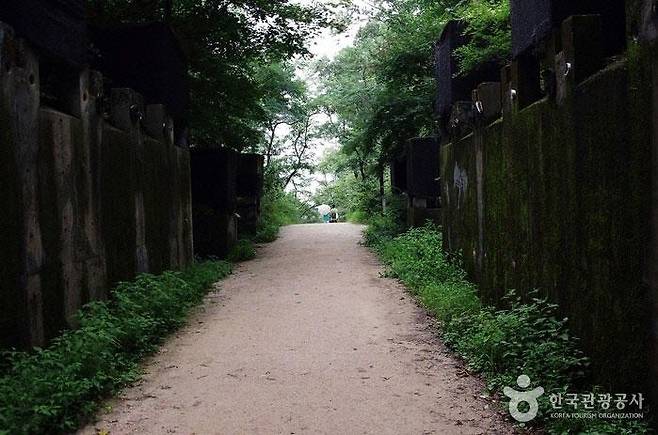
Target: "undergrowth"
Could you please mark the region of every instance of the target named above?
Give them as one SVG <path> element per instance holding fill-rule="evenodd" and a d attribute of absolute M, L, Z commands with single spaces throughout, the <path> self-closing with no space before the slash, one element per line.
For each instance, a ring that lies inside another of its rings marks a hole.
<path fill-rule="evenodd" d="M 15 352 L 7 355 L 7 369 L 0 373 L 0 435 L 29 434 L 68 433 L 76 430 L 81 422 L 96 411 L 101 400 L 137 379 L 140 374 L 139 363 L 142 358 L 153 352 L 166 336 L 184 323 L 189 309 L 200 303 L 212 284 L 231 273 L 231 265 L 225 262 L 206 262 L 191 267 L 183 272 L 167 272 L 157 276 L 143 274 L 132 281 L 119 284 L 112 293 L 111 301 L 90 303 L 78 313 L 80 328 L 65 332 L 44 349 L 35 349 L 31 352 Z"/>
<path fill-rule="evenodd" d="M 597 389 L 584 383 L 589 361 L 579 349 L 577 339 L 570 334 L 565 319 L 558 318 L 556 306 L 539 297 L 523 301 L 510 290 L 503 302 L 504 309 L 489 308 L 480 302 L 475 285 L 467 281 L 465 273 L 456 259 L 450 259 L 442 252 L 442 236 L 438 228 L 430 224 L 422 228 L 413 229 L 394 237 L 394 224 L 376 221 L 365 233 L 366 243 L 375 249 L 386 265 L 387 274 L 402 281 L 407 287 L 439 321 L 441 333 L 445 343 L 463 357 L 471 370 L 483 374 L 492 393 L 500 393 L 504 386 L 516 387 L 516 378 L 522 374 L 529 376 L 535 386 L 540 384 L 547 392 L 540 400 L 540 412 L 533 424 L 543 425 L 551 433 L 645 433 L 648 427 L 641 421 L 604 420 L 550 419 L 547 413 L 552 409 L 548 399 L 550 394 L 572 392 L 578 389 L 588 391 Z"/>
<path fill-rule="evenodd" d="M 245 239 L 240 239 L 237 243 L 231 250 L 227 256 L 227 260 L 234 263 L 242 262 L 250 260 L 256 257 L 256 251 L 253 243 L 249 240 Z"/>
<path fill-rule="evenodd" d="M 265 189 L 261 202 L 261 213 L 260 222 L 256 229 L 250 234 L 242 235 L 255 243 L 270 243 L 276 240 L 281 227 L 302 222 L 303 218 L 301 211 L 303 207 L 301 203 L 293 194 L 285 192 L 280 189 L 274 188 Z"/>
<path fill-rule="evenodd" d="M 405 231 L 406 227 L 404 223 L 406 219 L 406 206 L 400 198 L 394 195 L 387 198 L 388 208 L 382 213 L 381 211 L 376 213 L 364 214 L 362 222 L 369 224 L 363 233 L 365 245 L 374 247 L 379 246 L 383 246 L 386 242 L 390 241 L 395 237 Z"/>

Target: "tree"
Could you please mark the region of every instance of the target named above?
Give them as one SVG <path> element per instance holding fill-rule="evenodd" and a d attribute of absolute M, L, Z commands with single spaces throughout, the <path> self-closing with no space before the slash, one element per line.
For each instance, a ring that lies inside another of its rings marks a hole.
<path fill-rule="evenodd" d="M 378 181 L 378 192 L 383 208 L 385 171 L 388 163 L 409 138 L 435 134 L 434 101 L 437 90 L 434 75 L 434 46 L 448 20 L 458 18 L 469 20 L 465 31 L 471 42 L 458 53 L 463 74 L 488 59 L 502 60 L 509 54 L 509 0 L 380 0 L 374 3 L 374 11 L 368 23 L 359 33 L 353 47 L 346 48 L 333 62 L 318 64 L 323 80 L 323 103 L 333 118 L 325 132 L 338 140 L 354 171 L 359 174 L 365 184 L 374 178 Z"/>
<path fill-rule="evenodd" d="M 262 66 L 309 54 L 306 45 L 309 39 L 327 27 L 341 28 L 344 24 L 338 12 L 348 4 L 348 0 L 338 0 L 324 4 L 301 5 L 290 0 L 96 0 L 88 0 L 89 15 L 94 23 L 100 25 L 112 25 L 122 23 L 139 23 L 166 20 L 178 35 L 188 56 L 192 98 L 191 121 L 192 143 L 198 146 L 215 146 L 220 145 L 241 149 L 260 140 L 260 127 L 266 116 L 260 103 L 261 99 L 266 98 L 269 90 L 258 86 L 256 75 Z"/>
<path fill-rule="evenodd" d="M 261 67 L 256 74 L 256 80 L 263 96 L 260 104 L 264 117 L 262 127 L 263 143 L 259 150 L 265 155 L 265 165 L 269 166 L 273 156 L 280 154 L 281 142 L 279 134 L 283 128 L 289 128 L 299 123 L 304 114 L 304 108 L 308 98 L 306 85 L 302 80 L 295 78 L 295 69 L 292 63 L 277 62 Z"/>

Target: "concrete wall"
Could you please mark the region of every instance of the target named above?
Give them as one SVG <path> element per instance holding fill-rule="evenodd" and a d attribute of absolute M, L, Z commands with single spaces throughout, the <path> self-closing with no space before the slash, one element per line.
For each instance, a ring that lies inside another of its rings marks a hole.
<path fill-rule="evenodd" d="M 522 110 L 509 92 L 516 84 L 503 82 L 504 117 L 488 125 L 475 124 L 473 133 L 465 137 L 456 137 L 442 148 L 441 167 L 443 203 L 444 248 L 451 253 L 461 252 L 467 271 L 478 284 L 484 301 L 499 305 L 506 289 L 515 289 L 527 298 L 533 288 L 557 304 L 592 361 L 594 381 L 613 391 L 647 391 L 651 382 L 650 373 L 653 307 L 656 291 L 647 278 L 650 269 L 649 254 L 656 247 L 652 239 L 651 214 L 655 193 L 652 184 L 652 125 L 656 125 L 655 110 L 658 99 L 653 98 L 652 65 L 656 50 L 648 44 L 633 44 L 625 57 L 584 79 L 564 67 L 586 69 L 590 52 L 579 51 L 579 44 L 590 45 L 577 20 L 564 24 L 562 50 L 555 58 L 557 80 L 555 92 Z"/>
<path fill-rule="evenodd" d="M 200 149 L 193 150 L 191 163 L 192 171 L 192 190 L 194 221 L 194 245 L 196 254 L 203 257 L 225 257 L 237 241 L 238 234 L 237 205 L 237 179 L 239 163 L 239 154 L 232 150 L 224 148 Z"/>
<path fill-rule="evenodd" d="M 411 139 L 405 144 L 406 176 L 406 191 L 408 199 L 407 210 L 407 225 L 411 227 L 423 226 L 428 220 L 438 224 L 441 220 L 440 200 L 439 167 L 440 145 L 436 137 L 418 138 Z"/>
<path fill-rule="evenodd" d="M 238 231 L 241 235 L 255 232 L 260 222 L 261 212 L 261 199 L 263 191 L 264 163 L 264 156 L 259 154 L 252 154 L 244 153 L 239 155 L 236 192 L 237 200 L 237 212 L 239 216 L 238 223 Z"/>
<path fill-rule="evenodd" d="M 75 326 L 74 315 L 84 302 L 108 298 L 107 290 L 116 282 L 132 278 L 139 272 L 154 272 L 185 267 L 193 260 L 192 243 L 189 150 L 174 147 L 170 122 L 162 106 L 143 107 L 140 96 L 128 89 L 116 89 L 104 96 L 101 74 L 87 70 L 77 71 L 71 83 L 61 83 L 66 91 L 57 110 L 41 105 L 39 56 L 25 41 L 15 38 L 10 27 L 0 25 L 0 175 L 2 213 L 0 217 L 0 263 L 0 347 L 40 345 L 64 328 Z M 107 119 L 102 115 L 108 106 Z"/>

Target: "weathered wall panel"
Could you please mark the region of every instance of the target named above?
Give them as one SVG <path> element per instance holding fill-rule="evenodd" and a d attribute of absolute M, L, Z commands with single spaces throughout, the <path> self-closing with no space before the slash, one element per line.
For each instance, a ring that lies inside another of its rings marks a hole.
<path fill-rule="evenodd" d="M 7 345 L 35 344 L 42 343 L 44 336 L 42 308 L 43 304 L 40 274 L 43 266 L 43 250 L 39 214 L 38 187 L 39 121 L 39 68 L 37 56 L 24 41 L 15 39 L 12 30 L 0 23 L 0 132 L 2 160 L 0 168 L 2 179 L 1 197 L 5 206 L 0 218 L 3 264 L 0 274 L 0 299 L 4 315 L 0 316 L 3 334 L 0 343 Z"/>
<path fill-rule="evenodd" d="M 406 155 L 396 155 L 390 163 L 390 168 L 391 186 L 394 194 L 399 194 L 403 193 L 407 191 L 407 168 Z"/>
<path fill-rule="evenodd" d="M 168 169 L 167 152 L 162 143 L 148 137 L 144 137 L 144 163 L 143 167 L 144 187 L 145 226 L 146 230 L 145 239 L 148 255 L 150 273 L 159 273 L 168 268 L 170 256 L 168 230 L 169 232 L 168 210 L 172 205 L 170 200 L 173 196 L 166 192 L 169 188 L 168 183 L 163 183 L 168 177 Z"/>
<path fill-rule="evenodd" d="M 136 247 L 137 231 L 135 223 L 136 207 L 134 196 L 135 174 L 135 153 L 134 146 L 128 134 L 107 124 L 103 131 L 103 157 L 101 165 L 102 187 L 102 228 L 106 249 L 108 282 L 113 283 L 127 280 L 136 274 Z"/>
<path fill-rule="evenodd" d="M 86 69 L 80 75 L 79 92 L 73 96 L 73 114 L 81 119 L 81 140 L 76 142 L 75 156 L 76 172 L 75 190 L 77 197 L 78 229 L 76 233 L 77 259 L 83 263 L 82 270 L 83 280 L 81 286 L 87 290 L 83 293 L 82 302 L 107 299 L 107 279 L 104 241 L 101 230 L 102 211 L 101 206 L 101 185 L 102 137 L 103 119 L 98 108 L 101 103 L 102 87 L 102 77 L 100 73 Z"/>
<path fill-rule="evenodd" d="M 438 180 L 439 174 L 439 164 L 440 146 L 436 138 L 415 138 L 409 140 L 406 145 L 407 179 L 407 190 L 410 196 L 431 197 L 435 198 L 440 196 L 440 188 Z"/>
<path fill-rule="evenodd" d="M 650 131 L 640 126 L 649 124 L 650 104 L 646 91 L 651 85 L 641 56 L 631 55 L 629 61 L 620 61 L 591 77 L 572 90 L 563 102 L 542 100 L 517 113 L 508 113 L 505 118 L 443 149 L 442 164 L 445 246 L 449 252 L 461 251 L 466 269 L 475 278 L 486 301 L 499 305 L 506 289 L 515 289 L 526 297 L 533 288 L 559 304 L 562 314 L 570 318 L 570 326 L 591 358 L 595 381 L 618 391 L 647 390 L 651 296 L 645 281 L 650 235 Z M 482 165 L 477 165 L 478 143 L 481 143 Z"/>
<path fill-rule="evenodd" d="M 39 192 L 42 209 L 40 223 L 42 228 L 44 251 L 44 269 L 42 274 L 46 336 L 52 336 L 65 327 L 73 318 L 77 310 L 81 307 L 82 299 L 80 264 L 76 260 L 76 232 L 78 228 L 78 218 L 75 194 L 75 173 L 74 164 L 76 144 L 81 142 L 81 126 L 79 120 L 53 110 L 41 109 L 39 121 L 40 132 L 39 143 L 40 147 Z"/>
<path fill-rule="evenodd" d="M 113 90 L 111 104 L 111 124 L 104 121 L 99 106 L 103 88 L 100 73 L 83 69 L 74 74 L 69 70 L 60 76 L 72 80 L 61 84 L 62 94 L 57 109 L 45 107 L 40 99 L 39 58 L 25 41 L 15 38 L 9 28 L 0 23 L 0 185 L 0 200 L 4 211 L 0 216 L 0 262 L 0 348 L 41 345 L 65 328 L 75 327 L 76 313 L 83 304 L 108 297 L 108 288 L 119 281 L 132 279 L 137 273 L 182 268 L 193 262 L 191 219 L 190 167 L 189 150 L 173 146 L 173 132 L 166 128 L 166 110 L 160 106 L 160 138 L 148 137 L 144 131 L 144 110 L 139 95 L 128 89 Z"/>
<path fill-rule="evenodd" d="M 240 154 L 237 177 L 237 212 L 240 216 L 238 220 L 239 234 L 255 232 L 260 221 L 261 205 L 261 200 L 263 185 L 264 156 L 257 154 Z"/>
<path fill-rule="evenodd" d="M 177 178 L 181 183 L 176 195 L 177 200 L 180 201 L 180 206 L 181 212 L 177 217 L 181 222 L 181 233 L 177 239 L 179 242 L 179 253 L 177 267 L 181 269 L 191 265 L 194 261 L 193 230 L 192 186 L 191 157 L 189 150 L 176 147 L 178 166 Z"/>
<path fill-rule="evenodd" d="M 563 20 L 572 15 L 600 14 L 606 31 L 604 37 L 607 55 L 621 52 L 625 46 L 625 35 L 626 25 L 624 0 L 531 0 L 511 0 L 511 14 L 513 55 L 516 57 L 538 45 L 543 40 L 550 36 L 555 29 L 559 28 Z"/>
<path fill-rule="evenodd" d="M 223 148 L 213 149 L 194 150 L 191 155 L 193 213 L 194 213 L 194 246 L 196 255 L 221 257 L 226 256 L 237 240 L 237 222 L 236 218 L 237 200 L 237 191 L 236 187 L 239 156 L 235 151 Z"/>
<path fill-rule="evenodd" d="M 434 137 L 426 138 L 412 138 L 405 145 L 404 159 L 406 164 L 404 172 L 406 176 L 405 186 L 408 198 L 407 217 L 407 223 L 410 227 L 423 226 L 428 220 L 438 224 L 441 220 L 440 207 L 440 185 L 438 180 L 439 176 L 440 145 L 438 139 Z"/>
<path fill-rule="evenodd" d="M 194 260 L 193 231 L 192 184 L 191 154 L 189 150 L 176 147 L 172 147 L 173 160 L 172 165 L 172 169 L 175 175 L 176 184 L 174 192 L 174 205 L 176 212 L 172 219 L 172 225 L 176 227 L 175 235 L 176 256 L 174 260 L 178 268 L 183 268 L 191 264 Z"/>

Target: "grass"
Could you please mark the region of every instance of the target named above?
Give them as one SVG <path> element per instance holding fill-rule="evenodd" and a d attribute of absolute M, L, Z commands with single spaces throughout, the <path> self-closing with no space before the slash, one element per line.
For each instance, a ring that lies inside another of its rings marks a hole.
<path fill-rule="evenodd" d="M 299 223 L 303 220 L 300 211 L 302 205 L 299 201 L 293 194 L 284 192 L 278 189 L 272 188 L 265 190 L 261 204 L 261 221 L 253 233 L 242 235 L 247 239 L 255 243 L 269 243 L 273 242 L 278 238 L 279 230 L 283 226 Z"/>
<path fill-rule="evenodd" d="M 365 240 L 379 254 L 386 266 L 387 274 L 400 280 L 439 321 L 441 334 L 446 344 L 462 357 L 472 371 L 483 374 L 492 393 L 500 393 L 504 386 L 516 387 L 516 378 L 522 374 L 529 376 L 534 386 L 541 385 L 547 392 L 540 400 L 540 412 L 533 424 L 542 426 L 552 433 L 584 433 L 637 434 L 647 432 L 648 426 L 642 421 L 610 420 L 549 419 L 548 412 L 552 410 L 548 398 L 551 393 L 573 392 L 577 389 L 587 392 L 597 391 L 597 387 L 583 385 L 588 366 L 588 360 L 578 347 L 578 340 L 570 334 L 566 320 L 558 317 L 556 306 L 537 296 L 524 303 L 510 290 L 502 304 L 508 308 L 497 309 L 483 305 L 479 299 L 476 286 L 468 281 L 457 260 L 450 260 L 442 251 L 442 236 L 438 228 L 431 225 L 410 230 L 395 237 L 393 224 L 377 221 L 365 232 Z"/>
<path fill-rule="evenodd" d="M 201 302 L 213 283 L 230 274 L 232 266 L 225 262 L 205 262 L 194 266 L 183 272 L 167 272 L 159 276 L 141 275 L 133 281 L 119 284 L 112 293 L 111 301 L 90 303 L 79 312 L 80 328 L 63 333 L 44 349 L 35 349 L 31 352 L 15 352 L 8 355 L 6 368 L 0 375 L 0 435 L 64 433 L 75 431 L 82 422 L 96 412 L 102 400 L 138 378 L 141 373 L 138 362 L 154 351 L 167 335 L 183 324 L 190 309 Z"/>
<path fill-rule="evenodd" d="M 256 251 L 253 242 L 250 240 L 245 239 L 241 239 L 231 250 L 227 256 L 227 260 L 233 263 L 237 263 L 247 261 L 252 259 L 256 257 Z"/>
<path fill-rule="evenodd" d="M 256 234 L 250 239 L 257 243 L 270 243 L 275 241 L 278 237 L 279 232 L 281 225 L 274 223 L 262 223 L 257 229 Z"/>
<path fill-rule="evenodd" d="M 346 221 L 351 223 L 360 224 L 367 223 L 368 217 L 366 213 L 362 211 L 358 210 L 356 211 L 348 212 L 345 217 Z"/>

